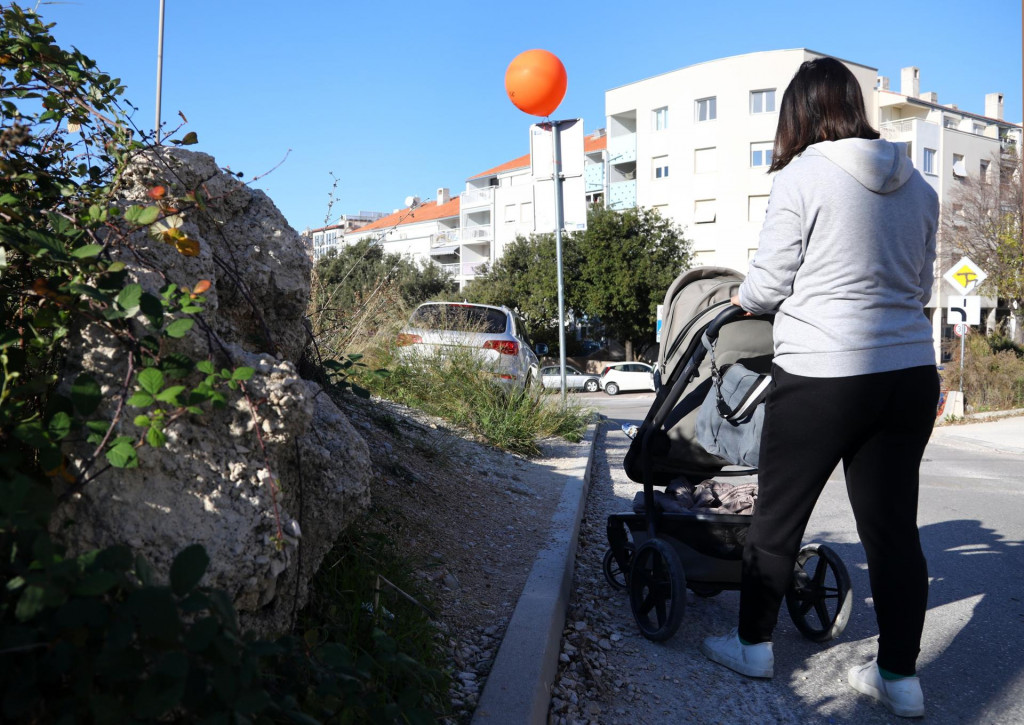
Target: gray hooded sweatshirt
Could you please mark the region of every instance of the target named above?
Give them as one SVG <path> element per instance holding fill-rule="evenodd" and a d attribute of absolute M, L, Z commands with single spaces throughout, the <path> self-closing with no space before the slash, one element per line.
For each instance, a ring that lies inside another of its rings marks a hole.
<path fill-rule="evenodd" d="M 741 307 L 756 314 L 776 313 L 774 328 L 775 362 L 786 372 L 807 377 L 844 377 L 935 364 L 931 325 L 923 310 L 932 290 L 938 209 L 938 196 L 907 159 L 904 145 L 881 140 L 847 139 L 811 145 L 775 176 L 757 251 L 739 291 Z"/>

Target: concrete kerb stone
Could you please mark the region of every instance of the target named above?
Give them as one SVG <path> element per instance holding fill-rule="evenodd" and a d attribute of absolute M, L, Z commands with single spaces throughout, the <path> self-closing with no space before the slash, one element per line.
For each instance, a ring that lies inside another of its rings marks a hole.
<path fill-rule="evenodd" d="M 584 438 L 587 454 L 572 468 L 560 471 L 567 478 L 562 495 L 551 522 L 551 531 L 547 546 L 538 554 L 508 625 L 472 720 L 472 725 L 525 725 L 546 723 L 574 573 L 578 535 L 590 482 L 597 428 L 601 423 L 597 421 L 589 424 Z"/>

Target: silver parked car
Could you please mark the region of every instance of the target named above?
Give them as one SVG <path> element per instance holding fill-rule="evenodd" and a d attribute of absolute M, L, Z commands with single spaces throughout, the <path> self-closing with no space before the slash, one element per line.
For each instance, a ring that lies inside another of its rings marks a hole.
<path fill-rule="evenodd" d="M 507 308 L 503 307 L 462 302 L 429 302 L 418 305 L 406 326 L 398 335 L 398 358 L 406 362 L 420 360 L 443 359 L 452 355 L 457 351 L 472 351 L 479 359 L 483 368 L 495 376 L 496 381 L 510 388 L 522 388 L 539 379 L 539 365 L 538 354 L 546 354 L 547 346 L 540 343 L 535 351 L 522 318 Z"/>
<path fill-rule="evenodd" d="M 599 375 L 581 372 L 576 368 L 566 365 L 566 388 L 574 390 L 582 389 L 588 392 L 596 392 L 599 388 Z M 561 390 L 561 372 L 559 366 L 548 366 L 540 369 L 541 382 L 544 389 L 552 389 Z"/>
<path fill-rule="evenodd" d="M 656 391 L 653 366 L 640 362 L 621 362 L 612 364 L 604 368 L 600 380 L 600 386 L 608 395 L 617 395 L 620 391 L 643 390 Z"/>

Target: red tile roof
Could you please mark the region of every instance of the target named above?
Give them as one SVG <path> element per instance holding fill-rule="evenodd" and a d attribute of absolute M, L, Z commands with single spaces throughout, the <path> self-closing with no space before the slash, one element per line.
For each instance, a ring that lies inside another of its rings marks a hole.
<path fill-rule="evenodd" d="M 530 167 L 530 153 L 473 176 L 469 177 L 469 180 L 495 175 L 508 171 Z M 584 153 L 590 153 L 605 149 L 607 145 L 607 137 L 603 134 L 597 137 L 596 132 L 585 136 L 584 141 Z"/>
<path fill-rule="evenodd" d="M 455 197 L 448 202 L 439 206 L 436 201 L 427 202 L 412 210 L 403 209 L 363 226 L 355 231 L 359 234 L 377 229 L 385 229 L 396 226 L 452 217 L 458 217 L 460 213 L 460 197 Z"/>

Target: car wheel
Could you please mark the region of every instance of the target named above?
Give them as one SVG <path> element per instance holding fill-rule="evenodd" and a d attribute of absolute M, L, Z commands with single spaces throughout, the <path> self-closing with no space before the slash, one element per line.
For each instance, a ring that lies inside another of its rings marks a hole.
<path fill-rule="evenodd" d="M 615 396 L 619 391 L 619 386 L 613 382 L 608 382 L 605 387 L 605 392 L 609 395 Z"/>
<path fill-rule="evenodd" d="M 584 389 L 588 392 L 596 392 L 599 388 L 599 382 L 595 379 L 590 379 L 585 382 Z"/>

